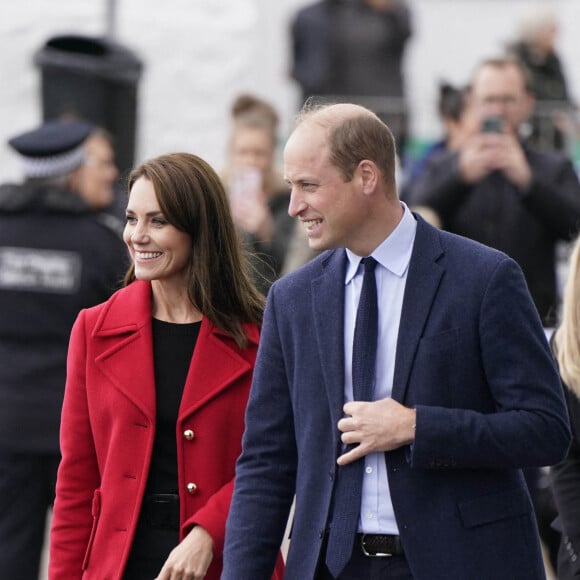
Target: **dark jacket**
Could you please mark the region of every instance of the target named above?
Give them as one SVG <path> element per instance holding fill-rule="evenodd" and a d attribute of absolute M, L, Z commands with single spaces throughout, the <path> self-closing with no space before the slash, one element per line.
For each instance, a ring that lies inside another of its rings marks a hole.
<path fill-rule="evenodd" d="M 24 184 L 0 186 L 0 447 L 15 451 L 58 452 L 58 436 L 66 370 L 66 359 L 70 330 L 80 309 L 106 300 L 120 283 L 127 266 L 126 250 L 120 235 L 121 223 L 111 216 L 92 213 L 76 195 L 70 192 Z"/>
<path fill-rule="evenodd" d="M 405 2 L 397 0 L 391 9 L 384 11 L 375 9 L 360 0 L 321 0 L 305 7 L 298 11 L 292 24 L 293 76 L 301 86 L 304 98 L 310 95 L 331 95 L 399 97 L 404 96 L 403 61 L 404 50 L 411 35 L 411 14 Z"/>
<path fill-rule="evenodd" d="M 579 394 L 564 384 L 563 387 L 567 405 L 573 439 L 567 457 L 551 469 L 551 480 L 558 513 L 554 526 L 562 534 L 557 566 L 558 580 L 580 579 L 580 403 Z M 551 343 L 555 356 L 557 351 L 553 337 Z"/>
<path fill-rule="evenodd" d="M 392 398 L 417 411 L 415 444 L 385 453 L 390 493 L 407 561 L 416 580 L 471 579 L 528 580 L 545 578 L 533 508 L 520 467 L 553 464 L 565 455 L 570 439 L 566 409 L 553 359 L 519 267 L 512 259 L 479 244 L 435 229 L 419 218 L 405 289 L 395 359 Z M 344 412 L 344 339 L 345 251 L 329 251 L 276 282 L 270 289 L 247 412 L 242 454 L 237 464 L 234 496 L 227 525 L 223 580 L 251 580 L 271 575 L 294 494 L 296 501 L 285 579 L 290 580 L 313 578 L 329 518 L 341 444 L 337 424 Z"/>
<path fill-rule="evenodd" d="M 566 158 L 557 154 L 540 153 L 524 147 L 525 155 L 532 173 L 532 183 L 529 191 L 521 192 L 500 173 L 493 173 L 473 185 L 462 181 L 458 166 L 458 153 L 446 152 L 432 159 L 422 177 L 408 193 L 406 200 L 410 205 L 424 205 L 432 208 L 441 219 L 443 229 L 472 239 L 504 252 L 517 261 L 523 270 L 533 299 L 545 326 L 554 326 L 558 302 L 556 281 L 555 254 L 556 243 L 560 240 L 570 240 L 577 234 L 580 223 L 580 183 L 571 162 Z"/>

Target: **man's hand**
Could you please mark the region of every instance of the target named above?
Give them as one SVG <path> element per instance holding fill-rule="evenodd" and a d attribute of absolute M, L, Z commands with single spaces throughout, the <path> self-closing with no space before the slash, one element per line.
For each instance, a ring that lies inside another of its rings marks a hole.
<path fill-rule="evenodd" d="M 493 171 L 493 159 L 486 139 L 487 135 L 477 134 L 471 137 L 460 150 L 459 155 L 459 171 L 462 178 L 466 183 L 472 184 L 477 182 L 486 177 L 489 173 Z"/>
<path fill-rule="evenodd" d="M 530 187 L 531 181 L 531 171 L 523 150 L 517 138 L 511 134 L 500 134 L 495 144 L 493 164 L 495 169 L 501 171 L 509 181 L 521 190 L 525 191 Z"/>
<path fill-rule="evenodd" d="M 213 558 L 213 540 L 206 530 L 200 526 L 195 526 L 177 547 L 172 550 L 168 558 L 160 572 L 156 580 L 203 580 L 210 565 Z"/>
<path fill-rule="evenodd" d="M 344 412 L 347 416 L 339 420 L 338 429 L 342 432 L 341 441 L 347 445 L 357 445 L 355 448 L 340 456 L 337 461 L 340 466 L 350 463 L 373 452 L 382 452 L 395 449 L 413 442 L 415 434 L 416 411 L 402 405 L 391 398 L 386 398 L 375 402 L 350 402 L 345 404 L 343 408 Z"/>
<path fill-rule="evenodd" d="M 514 135 L 506 132 L 497 134 L 493 133 L 481 133 L 473 136 L 460 151 L 459 158 L 459 171 L 465 182 L 472 184 L 482 179 L 493 171 L 499 171 L 503 173 L 507 180 L 523 191 L 527 190 L 531 183 L 531 171 L 520 143 Z"/>
<path fill-rule="evenodd" d="M 231 206 L 233 219 L 235 224 L 244 231 L 255 236 L 262 242 L 269 242 L 272 240 L 274 231 L 274 222 L 264 193 L 260 191 L 253 196 L 246 199 L 233 199 Z"/>

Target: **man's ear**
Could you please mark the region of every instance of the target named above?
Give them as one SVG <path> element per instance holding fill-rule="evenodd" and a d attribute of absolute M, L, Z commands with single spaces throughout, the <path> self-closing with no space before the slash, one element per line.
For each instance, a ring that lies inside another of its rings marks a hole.
<path fill-rule="evenodd" d="M 360 177 L 362 188 L 364 193 L 370 193 L 375 190 L 380 179 L 380 173 L 378 168 L 375 163 L 369 160 L 362 160 L 357 167 L 357 171 Z"/>

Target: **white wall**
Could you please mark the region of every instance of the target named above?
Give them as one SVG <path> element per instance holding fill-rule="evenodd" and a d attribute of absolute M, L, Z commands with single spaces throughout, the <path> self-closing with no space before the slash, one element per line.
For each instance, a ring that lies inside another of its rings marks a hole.
<path fill-rule="evenodd" d="M 196 152 L 218 167 L 222 164 L 227 135 L 229 107 L 236 94 L 243 90 L 253 91 L 273 101 L 283 115 L 282 132 L 287 132 L 298 103 L 298 89 L 289 76 L 288 23 L 295 10 L 311 0 L 116 0 L 117 40 L 137 52 L 145 62 L 146 68 L 140 84 L 140 99 L 137 161 L 161 153 L 182 149 Z M 441 78 L 464 83 L 477 59 L 494 53 L 512 35 L 518 18 L 530 4 L 529 0 L 408 0 L 414 12 L 415 34 L 410 44 L 406 62 L 408 91 L 411 101 L 413 134 L 422 138 L 435 137 L 439 128 L 435 113 L 436 84 Z M 4 142 L 9 137 L 40 122 L 39 73 L 32 63 L 33 55 L 50 36 L 71 32 L 98 36 L 106 31 L 107 0 L 3 0 L 0 4 L 0 180 L 19 179 L 19 167 L 16 159 Z M 574 38 L 574 23 L 580 22 L 580 2 L 576 0 L 551 0 L 561 16 L 560 48 L 574 94 L 580 98 L 580 71 L 573 66 L 580 56 L 580 44 Z"/>

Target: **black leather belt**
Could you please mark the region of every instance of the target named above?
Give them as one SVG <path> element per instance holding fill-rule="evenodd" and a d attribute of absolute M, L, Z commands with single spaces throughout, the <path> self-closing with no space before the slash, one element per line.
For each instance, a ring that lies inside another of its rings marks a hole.
<path fill-rule="evenodd" d="M 382 534 L 378 535 L 368 534 L 356 534 L 356 541 L 360 547 L 364 555 L 370 557 L 404 556 L 403 548 L 400 540 L 400 536 L 396 535 L 386 535 Z"/>
<path fill-rule="evenodd" d="M 180 520 L 179 495 L 175 494 L 148 494 L 144 499 L 142 509 L 142 513 L 148 526 L 156 529 L 179 530 Z"/>

